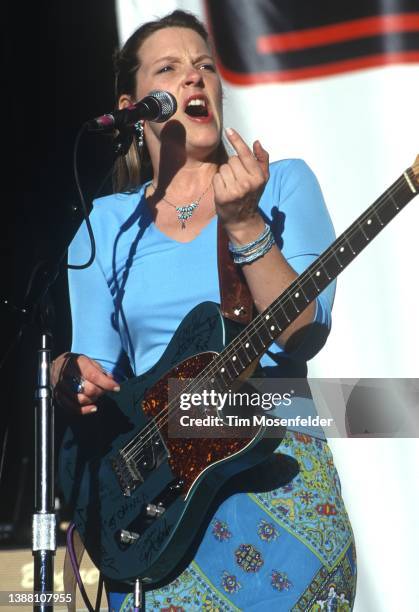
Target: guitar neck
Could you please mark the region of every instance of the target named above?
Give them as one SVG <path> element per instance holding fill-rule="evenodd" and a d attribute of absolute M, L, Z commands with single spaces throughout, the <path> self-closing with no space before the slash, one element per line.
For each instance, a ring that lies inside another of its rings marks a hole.
<path fill-rule="evenodd" d="M 237 378 L 248 366 L 262 355 L 270 345 L 300 314 L 355 258 L 381 231 L 417 194 L 417 179 L 411 167 L 409 168 L 342 234 L 264 311 L 255 318 L 211 364 L 212 383 L 218 377 L 224 387 Z"/>

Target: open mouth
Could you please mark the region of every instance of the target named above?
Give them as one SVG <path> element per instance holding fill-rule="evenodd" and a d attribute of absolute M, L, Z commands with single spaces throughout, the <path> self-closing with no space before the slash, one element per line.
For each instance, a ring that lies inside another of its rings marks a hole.
<path fill-rule="evenodd" d="M 189 116 L 195 118 L 204 118 L 209 117 L 209 113 L 208 109 L 207 102 L 204 98 L 190 98 L 185 108 L 185 113 Z"/>

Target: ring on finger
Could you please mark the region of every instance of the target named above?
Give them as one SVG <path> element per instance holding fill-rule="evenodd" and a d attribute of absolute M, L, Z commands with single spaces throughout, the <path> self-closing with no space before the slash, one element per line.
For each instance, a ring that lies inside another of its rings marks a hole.
<path fill-rule="evenodd" d="M 74 376 L 71 379 L 72 390 L 76 393 L 79 394 L 83 394 L 85 390 L 85 382 L 86 382 L 84 377 L 80 377 Z"/>

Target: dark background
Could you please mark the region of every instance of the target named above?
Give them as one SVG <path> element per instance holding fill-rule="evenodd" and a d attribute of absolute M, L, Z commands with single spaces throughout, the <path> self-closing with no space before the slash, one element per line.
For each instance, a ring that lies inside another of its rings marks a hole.
<path fill-rule="evenodd" d="M 33 480 L 34 396 L 37 352 L 40 342 L 39 326 L 30 322 L 34 317 L 20 317 L 13 307 L 22 307 L 33 268 L 53 269 L 81 222 L 80 203 L 73 176 L 73 147 L 78 130 L 85 121 L 114 108 L 112 56 L 118 44 L 113 0 L 55 0 L 50 2 L 22 3 L 7 3 L 3 15 L 3 60 L 2 131 L 3 153 L 1 259 L 0 360 L 4 357 L 22 323 L 26 328 L 19 344 L 10 351 L 0 371 L 2 406 L 0 445 L 2 472 L 0 483 L 0 546 L 21 543 L 31 544 L 30 527 L 33 509 Z M 79 166 L 82 184 L 89 203 L 112 164 L 111 146 L 108 137 L 84 135 L 80 143 Z M 71 333 L 65 268 L 62 264 L 57 280 L 50 291 L 49 310 L 56 314 L 49 320 L 54 340 L 54 356 L 70 348 Z M 38 274 L 31 292 L 30 301 L 39 297 L 43 274 Z M 12 307 L 3 304 L 6 299 Z M 61 424 L 58 414 L 58 430 Z"/>

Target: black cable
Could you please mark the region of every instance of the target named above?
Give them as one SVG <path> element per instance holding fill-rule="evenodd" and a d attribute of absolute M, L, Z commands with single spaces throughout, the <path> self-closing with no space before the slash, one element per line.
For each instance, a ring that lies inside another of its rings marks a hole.
<path fill-rule="evenodd" d="M 96 253 L 96 248 L 93 231 L 91 225 L 84 195 L 80 183 L 77 161 L 77 158 L 79 146 L 79 142 L 82 135 L 87 129 L 87 121 L 80 129 L 77 134 L 73 152 L 73 168 L 74 176 L 82 207 L 83 214 L 90 240 L 91 248 L 91 254 L 89 260 L 84 264 L 79 265 L 67 264 L 67 269 L 84 269 L 90 266 L 94 261 Z"/>
<path fill-rule="evenodd" d="M 102 597 L 104 581 L 104 577 L 103 576 L 100 572 L 99 576 L 97 593 L 95 605 L 95 612 L 100 612 L 100 608 Z"/>
<path fill-rule="evenodd" d="M 79 265 L 67 264 L 66 269 L 84 269 L 90 266 L 94 261 L 96 253 L 96 248 L 93 230 L 90 221 L 86 203 L 82 188 L 81 188 L 77 162 L 77 158 L 79 143 L 81 137 L 83 133 L 87 128 L 89 122 L 86 122 L 79 131 L 76 137 L 73 154 L 73 168 L 74 176 L 82 207 L 83 214 L 90 240 L 91 246 L 91 254 L 89 260 L 84 264 Z M 111 175 L 113 170 L 113 164 L 103 179 L 93 197 L 94 200 L 99 196 L 105 184 Z M 115 154 L 117 155 L 125 153 L 126 149 L 121 145 L 115 148 Z M 119 143 L 118 137 L 115 142 Z M 132 138 L 132 129 L 130 132 Z"/>

